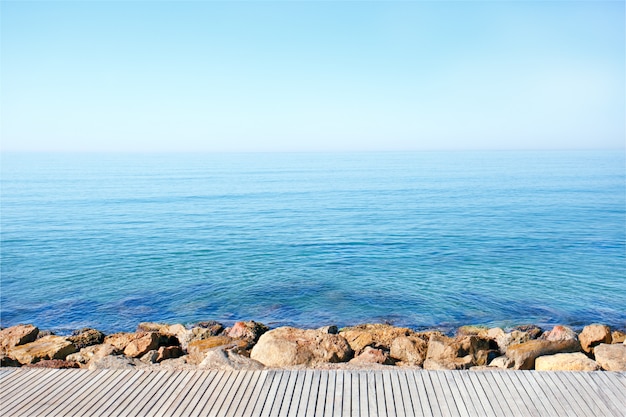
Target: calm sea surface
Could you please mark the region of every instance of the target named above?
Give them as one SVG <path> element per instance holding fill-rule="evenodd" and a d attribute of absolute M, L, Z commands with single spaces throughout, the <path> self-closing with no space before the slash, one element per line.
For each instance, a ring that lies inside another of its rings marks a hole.
<path fill-rule="evenodd" d="M 504 325 L 601 322 L 626 327 L 626 165 L 623 151 L 603 152 L 456 152 L 328 154 L 2 154 L 1 188 L 1 326 L 25 322 L 62 332 L 90 325 L 108 332 L 133 329 L 139 321 L 191 322 L 212 319 L 228 323 L 240 319 L 253 319 L 274 326 L 286 324 L 306 327 L 367 322 L 387 322 L 414 327 L 449 327 L 472 323 Z"/>

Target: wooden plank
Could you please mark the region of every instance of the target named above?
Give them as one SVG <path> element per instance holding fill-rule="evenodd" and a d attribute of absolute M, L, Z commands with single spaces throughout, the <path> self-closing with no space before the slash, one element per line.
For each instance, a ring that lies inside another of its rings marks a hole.
<path fill-rule="evenodd" d="M 624 398 L 626 390 L 619 390 L 615 393 L 611 392 L 603 382 L 602 379 L 598 378 L 595 372 L 586 375 L 578 374 L 578 379 L 586 381 L 582 384 L 589 390 L 596 394 L 597 401 L 602 403 L 607 408 L 611 411 L 612 415 L 620 415 L 620 410 L 626 409 L 625 403 L 626 401 Z"/>
<path fill-rule="evenodd" d="M 565 415 L 561 409 L 557 410 L 549 399 L 539 385 L 529 380 L 533 378 L 531 377 L 531 371 L 522 371 L 511 372 L 511 376 L 515 378 L 519 381 L 520 386 L 524 388 L 528 398 L 528 400 L 534 407 L 537 411 L 538 415 L 542 416 L 546 415 L 551 416 L 556 416 Z"/>
<path fill-rule="evenodd" d="M 404 406 L 405 416 L 415 416 L 416 414 L 414 410 L 410 391 L 406 377 L 406 372 L 403 370 L 394 371 L 395 378 L 397 378 L 400 392 Z"/>
<path fill-rule="evenodd" d="M 162 417 L 172 415 L 172 413 L 184 400 L 194 388 L 197 383 L 204 376 L 203 371 L 195 370 L 193 371 L 187 371 L 190 375 L 186 376 L 181 382 L 161 404 L 156 404 L 153 410 L 151 417 Z"/>
<path fill-rule="evenodd" d="M 49 414 L 65 415 L 69 412 L 65 410 L 72 410 L 77 404 L 82 395 L 93 386 L 98 386 L 103 378 L 107 377 L 109 375 L 103 370 L 92 371 L 84 370 L 78 371 L 84 376 L 77 382 L 78 386 L 74 389 L 67 390 L 65 394 L 59 397 L 59 403 L 54 405 L 54 414 L 52 411 L 52 405 L 41 410 L 41 413 L 45 415 Z"/>
<path fill-rule="evenodd" d="M 151 416 L 159 411 L 164 404 L 174 392 L 178 392 L 181 384 L 184 384 L 187 379 L 191 377 L 191 372 L 179 371 L 172 371 L 174 372 L 166 377 L 169 378 L 160 385 L 152 397 L 139 408 L 137 416 Z"/>
<path fill-rule="evenodd" d="M 426 417 L 426 416 L 422 407 L 421 400 L 416 381 L 415 380 L 411 371 L 405 369 L 402 374 L 406 384 L 408 395 L 410 399 L 412 410 L 412 415 L 420 417 Z"/>
<path fill-rule="evenodd" d="M 111 392 L 107 400 L 103 402 L 101 406 L 90 413 L 90 416 L 97 417 L 103 415 L 114 415 L 113 410 L 123 401 L 130 396 L 134 390 L 136 382 L 141 381 L 142 377 L 145 377 L 149 372 L 141 370 L 137 370 L 128 375 L 128 378 Z"/>
<path fill-rule="evenodd" d="M 16 407 L 20 407 L 21 403 L 32 393 L 42 389 L 47 385 L 49 381 L 53 382 L 62 376 L 59 372 L 50 372 L 58 370 L 35 369 L 37 370 L 28 370 L 24 371 L 24 378 L 20 378 L 20 380 L 15 382 L 15 386 L 20 388 L 19 392 L 8 398 L 3 398 L 3 409 L 7 412 L 13 412 L 11 410 Z M 4 387 L 3 392 L 7 392 L 7 387 Z"/>
<path fill-rule="evenodd" d="M 469 417 L 469 413 L 468 408 L 471 408 L 471 404 L 467 404 L 465 403 L 460 390 L 454 380 L 453 374 L 461 371 L 456 370 L 452 371 L 437 371 L 441 384 L 445 387 L 444 391 L 448 392 L 447 396 L 449 400 L 448 402 L 450 403 L 454 402 L 454 406 L 456 410 L 456 415 L 463 417 Z"/>
<path fill-rule="evenodd" d="M 334 398 L 333 411 L 332 415 L 335 417 L 342 417 L 343 392 L 344 372 L 335 370 L 331 372 L 335 373 L 335 381 Z"/>
<path fill-rule="evenodd" d="M 592 410 L 588 406 L 582 402 L 579 402 L 575 395 L 572 395 L 571 388 L 567 386 L 563 386 L 563 383 L 555 376 L 556 372 L 550 371 L 542 371 L 540 372 L 536 372 L 541 374 L 544 378 L 552 381 L 553 388 L 561 392 L 566 400 L 566 404 L 563 405 L 568 409 L 572 409 L 574 413 L 581 417 L 589 415 L 594 415 Z"/>
<path fill-rule="evenodd" d="M 484 415 L 485 413 L 482 409 L 482 407 L 479 402 L 475 402 L 479 400 L 470 396 L 462 380 L 466 378 L 465 374 L 470 371 L 463 370 L 465 371 L 457 371 L 446 373 L 446 378 L 449 384 L 453 384 L 455 385 L 459 401 L 462 402 L 466 411 L 465 415 Z"/>
<path fill-rule="evenodd" d="M 174 371 L 161 371 L 157 372 L 152 372 L 142 387 L 140 392 L 138 391 L 136 395 L 123 401 L 124 407 L 120 409 L 120 416 L 136 416 L 141 408 L 148 402 L 168 379 L 174 375 Z"/>
<path fill-rule="evenodd" d="M 418 385 L 423 387 L 425 392 L 431 414 L 436 417 L 442 417 L 443 415 L 442 411 L 439 404 L 435 391 L 429 375 L 431 371 L 415 371 L 416 381 L 419 377 Z"/>
<path fill-rule="evenodd" d="M 368 393 L 367 390 L 367 374 L 364 370 L 360 370 L 352 377 L 358 379 L 358 393 L 356 397 L 358 400 L 358 409 L 356 406 L 357 411 L 352 413 L 352 417 L 369 417 Z M 355 401 L 353 397 L 353 403 Z M 354 398 L 354 392 L 353 395 Z"/>
<path fill-rule="evenodd" d="M 262 373 L 258 371 L 244 371 L 248 373 L 245 378 L 241 388 L 238 391 L 230 406 L 226 417 L 233 417 L 241 415 L 243 410 L 246 406 L 250 400 L 251 394 L 259 379 Z"/>
<path fill-rule="evenodd" d="M 386 395 L 382 372 L 380 371 L 372 371 L 375 378 L 375 390 L 376 394 L 377 408 L 378 416 L 383 417 L 388 417 L 388 412 L 387 414 L 388 409 L 386 403 Z"/>
<path fill-rule="evenodd" d="M 469 371 L 468 376 L 473 382 L 475 387 L 484 393 L 484 397 L 480 398 L 484 408 L 491 408 L 496 415 L 513 415 L 506 402 L 501 396 L 499 389 L 493 387 L 491 382 L 485 378 L 485 371 L 475 372 L 477 371 Z"/>
<path fill-rule="evenodd" d="M 290 377 L 285 389 L 280 406 L 277 410 L 278 412 L 277 417 L 287 417 L 293 400 L 295 395 L 294 388 L 298 379 L 300 372 L 296 371 L 290 371 Z"/>
<path fill-rule="evenodd" d="M 307 404 L 306 411 L 301 417 L 310 416 L 314 416 L 316 411 L 318 398 L 319 398 L 320 383 L 322 375 L 320 370 L 311 371 L 311 380 L 310 397 Z"/>
<path fill-rule="evenodd" d="M 193 410 L 204 393 L 207 391 L 217 374 L 217 371 L 197 371 L 201 376 L 194 386 L 193 391 L 189 392 L 181 402 L 171 411 L 172 415 L 176 415 L 187 416 L 191 415 Z"/>
<path fill-rule="evenodd" d="M 298 408 L 293 415 L 300 417 L 305 417 L 307 412 L 308 404 L 318 393 L 312 394 L 311 390 L 314 371 L 308 370 L 310 371 L 304 371 L 304 379 L 301 392 L 301 397 L 299 401 Z M 298 395 L 297 387 L 294 395 Z"/>
<path fill-rule="evenodd" d="M 492 377 L 496 384 L 500 389 L 505 399 L 508 403 L 513 411 L 514 416 L 518 417 L 522 417 L 530 415 L 530 411 L 520 396 L 518 391 L 515 390 L 511 381 L 509 372 L 497 371 L 490 371 L 488 376 Z"/>
<path fill-rule="evenodd" d="M 325 409 L 327 397 L 326 392 L 327 392 L 329 373 L 325 372 L 316 371 L 320 373 L 320 378 L 318 391 L 318 395 L 316 403 L 315 413 L 314 416 L 323 416 Z"/>
<path fill-rule="evenodd" d="M 553 403 L 555 407 L 560 407 L 569 416 L 573 416 L 584 417 L 579 413 L 578 413 L 573 409 L 569 403 L 569 399 L 565 396 L 564 392 L 559 389 L 550 378 L 547 377 L 547 372 L 541 371 L 535 371 L 533 375 L 534 382 L 541 385 L 545 392 L 553 397 Z"/>
<path fill-rule="evenodd" d="M 285 415 L 293 416 L 297 416 L 300 405 L 302 402 L 306 403 L 308 399 L 308 391 L 305 395 L 305 381 L 309 372 L 305 370 L 297 370 L 297 376 L 295 386 L 292 392 L 289 394 L 292 398 L 289 407 L 288 411 Z M 305 404 L 302 408 L 306 408 Z"/>
<path fill-rule="evenodd" d="M 589 379 L 596 381 L 599 385 L 603 384 L 607 391 L 607 394 L 610 393 L 608 400 L 621 409 L 626 409 L 626 389 L 622 389 L 618 377 L 616 379 L 617 374 L 610 372 L 594 372 L 589 374 L 588 380 Z"/>
<path fill-rule="evenodd" d="M 250 417 L 253 409 L 255 405 L 266 379 L 269 375 L 267 371 L 254 371 L 254 375 L 246 391 L 245 396 L 248 400 L 235 410 L 232 416 L 234 417 L 238 417 L 242 416 L 246 417 Z"/>
<path fill-rule="evenodd" d="M 200 397 L 194 400 L 191 404 L 191 406 L 186 415 L 193 416 L 199 416 L 210 412 L 206 409 L 212 407 L 215 400 L 221 392 L 229 375 L 228 372 L 222 371 L 213 371 L 214 373 L 211 381 L 203 393 L 201 393 Z"/>
<path fill-rule="evenodd" d="M 113 390 L 131 371 L 129 370 L 103 370 L 108 376 L 107 378 L 102 380 L 100 384 L 94 386 L 94 389 L 88 391 L 78 399 L 77 405 L 74 409 L 68 410 L 70 415 L 77 416 L 87 416 L 86 412 L 93 405 L 109 392 Z"/>
<path fill-rule="evenodd" d="M 383 376 L 383 381 L 389 384 L 388 387 L 391 392 L 392 396 L 392 400 L 396 416 L 403 417 L 407 416 L 405 408 L 403 395 L 402 395 L 399 381 L 397 377 L 397 371 L 392 371 L 388 372 L 384 372 L 384 374 L 388 375 L 388 381 L 386 382 Z"/>
<path fill-rule="evenodd" d="M 563 372 L 558 376 L 562 379 L 567 379 L 569 383 L 576 392 L 577 395 L 585 401 L 590 402 L 590 407 L 594 409 L 595 415 L 601 415 L 608 416 L 615 415 L 613 411 L 609 409 L 603 400 L 596 392 L 597 387 L 593 381 L 590 381 L 590 378 L 577 378 L 578 373 L 572 372 Z"/>
<path fill-rule="evenodd" d="M 324 412 L 324 417 L 332 417 L 333 413 L 334 400 L 335 394 L 336 372 L 332 371 L 328 371 L 327 391 Z"/>
<path fill-rule="evenodd" d="M 409 382 L 409 385 L 414 387 L 414 390 L 417 391 L 417 403 L 424 417 L 430 417 L 435 415 L 431 408 L 428 396 L 421 373 L 426 371 L 413 370 L 407 373 L 407 377 Z M 416 404 L 415 399 L 412 403 Z"/>
<path fill-rule="evenodd" d="M 570 403 L 579 409 L 585 414 L 594 415 L 598 415 L 598 411 L 593 401 L 584 394 L 583 395 L 588 398 L 581 398 L 580 393 L 579 389 L 578 384 L 572 384 L 573 381 L 568 378 L 564 378 L 563 372 L 547 372 L 549 375 L 561 389 L 567 391 L 570 395 L 573 401 Z"/>
<path fill-rule="evenodd" d="M 262 412 L 269 397 L 269 393 L 272 387 L 278 381 L 275 381 L 276 378 L 280 378 L 280 374 L 276 371 L 263 371 L 268 373 L 260 392 L 259 397 L 250 413 L 250 416 L 261 416 Z"/>
<path fill-rule="evenodd" d="M 0 382 L 0 395 L 13 387 L 18 386 L 25 386 L 25 383 L 35 383 L 37 382 L 31 374 L 35 373 L 39 373 L 40 375 L 47 374 L 46 369 L 24 369 L 20 368 L 9 376 L 8 376 Z"/>
<path fill-rule="evenodd" d="M 443 417 L 455 417 L 457 414 L 455 405 L 452 399 L 449 400 L 453 403 L 451 404 L 449 403 L 441 383 L 438 377 L 440 371 L 430 371 L 427 375 L 429 376 L 432 386 L 436 396 L 437 402 L 442 413 Z"/>
<path fill-rule="evenodd" d="M 241 394 L 245 389 L 249 380 L 250 371 L 231 371 L 237 375 L 234 382 L 226 387 L 223 400 L 216 410 L 216 416 L 224 417 L 231 410 L 231 406 L 236 407 L 239 403 L 233 403 L 236 398 L 241 398 Z"/>
<path fill-rule="evenodd" d="M 288 378 L 288 375 L 286 375 L 286 371 L 276 371 L 270 388 L 267 397 L 265 397 L 265 401 L 262 410 L 260 414 L 261 417 L 269 417 L 274 403 L 279 386 L 284 378 Z M 258 413 L 254 415 L 259 415 Z"/>
<path fill-rule="evenodd" d="M 283 377 L 277 389 L 270 413 L 270 417 L 279 417 L 280 410 L 282 406 L 286 394 L 287 388 L 290 382 L 293 383 L 294 379 L 294 373 L 290 371 L 284 371 Z"/>
<path fill-rule="evenodd" d="M 128 410 L 133 407 L 133 401 L 140 399 L 147 399 L 150 391 L 153 386 L 151 381 L 158 380 L 166 373 L 162 372 L 147 370 L 141 370 L 142 377 L 133 384 L 133 386 L 126 390 L 124 397 L 116 400 L 114 405 L 109 410 L 106 415 L 117 415 L 115 416 L 127 415 Z"/>
<path fill-rule="evenodd" d="M 351 417 L 352 411 L 352 373 L 349 371 L 340 371 L 343 375 L 343 380 L 342 407 L 342 411 L 340 416 L 345 417 Z M 358 392 L 358 385 L 357 387 L 357 394 Z"/>
<path fill-rule="evenodd" d="M 469 395 L 476 399 L 475 403 L 478 410 L 483 409 L 479 414 L 484 416 L 491 417 L 497 417 L 490 402 L 477 377 L 476 376 L 474 371 L 463 371 L 467 373 L 464 374 L 465 378 L 462 379 L 464 383 Z"/>
<path fill-rule="evenodd" d="M 206 407 L 200 415 L 205 416 L 215 417 L 222 412 L 221 410 L 224 405 L 227 401 L 227 399 L 231 393 L 232 390 L 238 381 L 241 381 L 242 373 L 238 372 L 226 371 L 227 377 L 221 391 L 217 397 L 214 401 L 209 403 L 210 407 Z"/>
<path fill-rule="evenodd" d="M 365 374 L 367 374 L 367 382 L 368 404 L 368 411 L 369 417 L 378 417 L 377 400 L 375 374 L 373 371 L 369 371 Z"/>

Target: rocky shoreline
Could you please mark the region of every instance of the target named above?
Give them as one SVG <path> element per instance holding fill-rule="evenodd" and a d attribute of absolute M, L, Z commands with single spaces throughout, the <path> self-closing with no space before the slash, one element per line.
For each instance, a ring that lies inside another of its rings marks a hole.
<path fill-rule="evenodd" d="M 179 324 L 140 323 L 135 332 L 124 332 L 107 335 L 93 328 L 78 329 L 69 336 L 59 336 L 31 325 L 18 325 L 0 330 L 0 365 L 55 368 L 118 369 L 134 368 L 179 370 L 186 369 L 224 370 L 291 369 L 363 369 L 397 367 L 421 368 L 431 370 L 495 370 L 626 371 L 626 333 L 601 324 L 590 324 L 577 333 L 570 327 L 558 325 L 547 331 L 532 324 L 509 329 L 466 326 L 457 329 L 455 336 L 449 337 L 438 331 L 417 331 L 385 324 L 366 324 L 338 329 L 335 325 L 315 329 L 302 329 L 291 327 L 280 327 L 273 329 L 255 321 L 238 322 L 227 328 L 214 320 L 186 326 Z"/>

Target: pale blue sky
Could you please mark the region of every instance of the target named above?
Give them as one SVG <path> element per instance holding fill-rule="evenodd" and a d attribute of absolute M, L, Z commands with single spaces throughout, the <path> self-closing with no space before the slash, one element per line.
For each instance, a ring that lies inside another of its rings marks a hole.
<path fill-rule="evenodd" d="M 623 148 L 625 144 L 625 42 L 623 1 L 483 2 L 122 2 L 1 2 L 1 144 L 3 150 L 113 151 L 276 151 Z"/>

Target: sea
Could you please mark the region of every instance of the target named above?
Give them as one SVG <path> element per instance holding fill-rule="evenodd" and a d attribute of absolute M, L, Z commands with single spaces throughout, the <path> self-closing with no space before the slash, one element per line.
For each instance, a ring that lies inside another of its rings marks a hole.
<path fill-rule="evenodd" d="M 255 320 L 273 327 L 288 325 L 310 328 L 328 325 L 346 326 L 361 323 L 386 323 L 418 329 L 437 328 L 446 331 L 465 324 L 509 327 L 524 324 L 580 326 L 597 321 L 622 329 L 626 327 L 626 162 L 624 150 L 605 151 L 491 151 L 347 153 L 180 153 L 146 154 L 86 153 L 2 153 L 1 158 L 1 232 L 0 326 L 28 323 L 63 334 L 82 327 L 94 327 L 106 332 L 134 330 L 139 322 L 191 323 L 215 319 L 227 325 L 239 320 Z"/>

